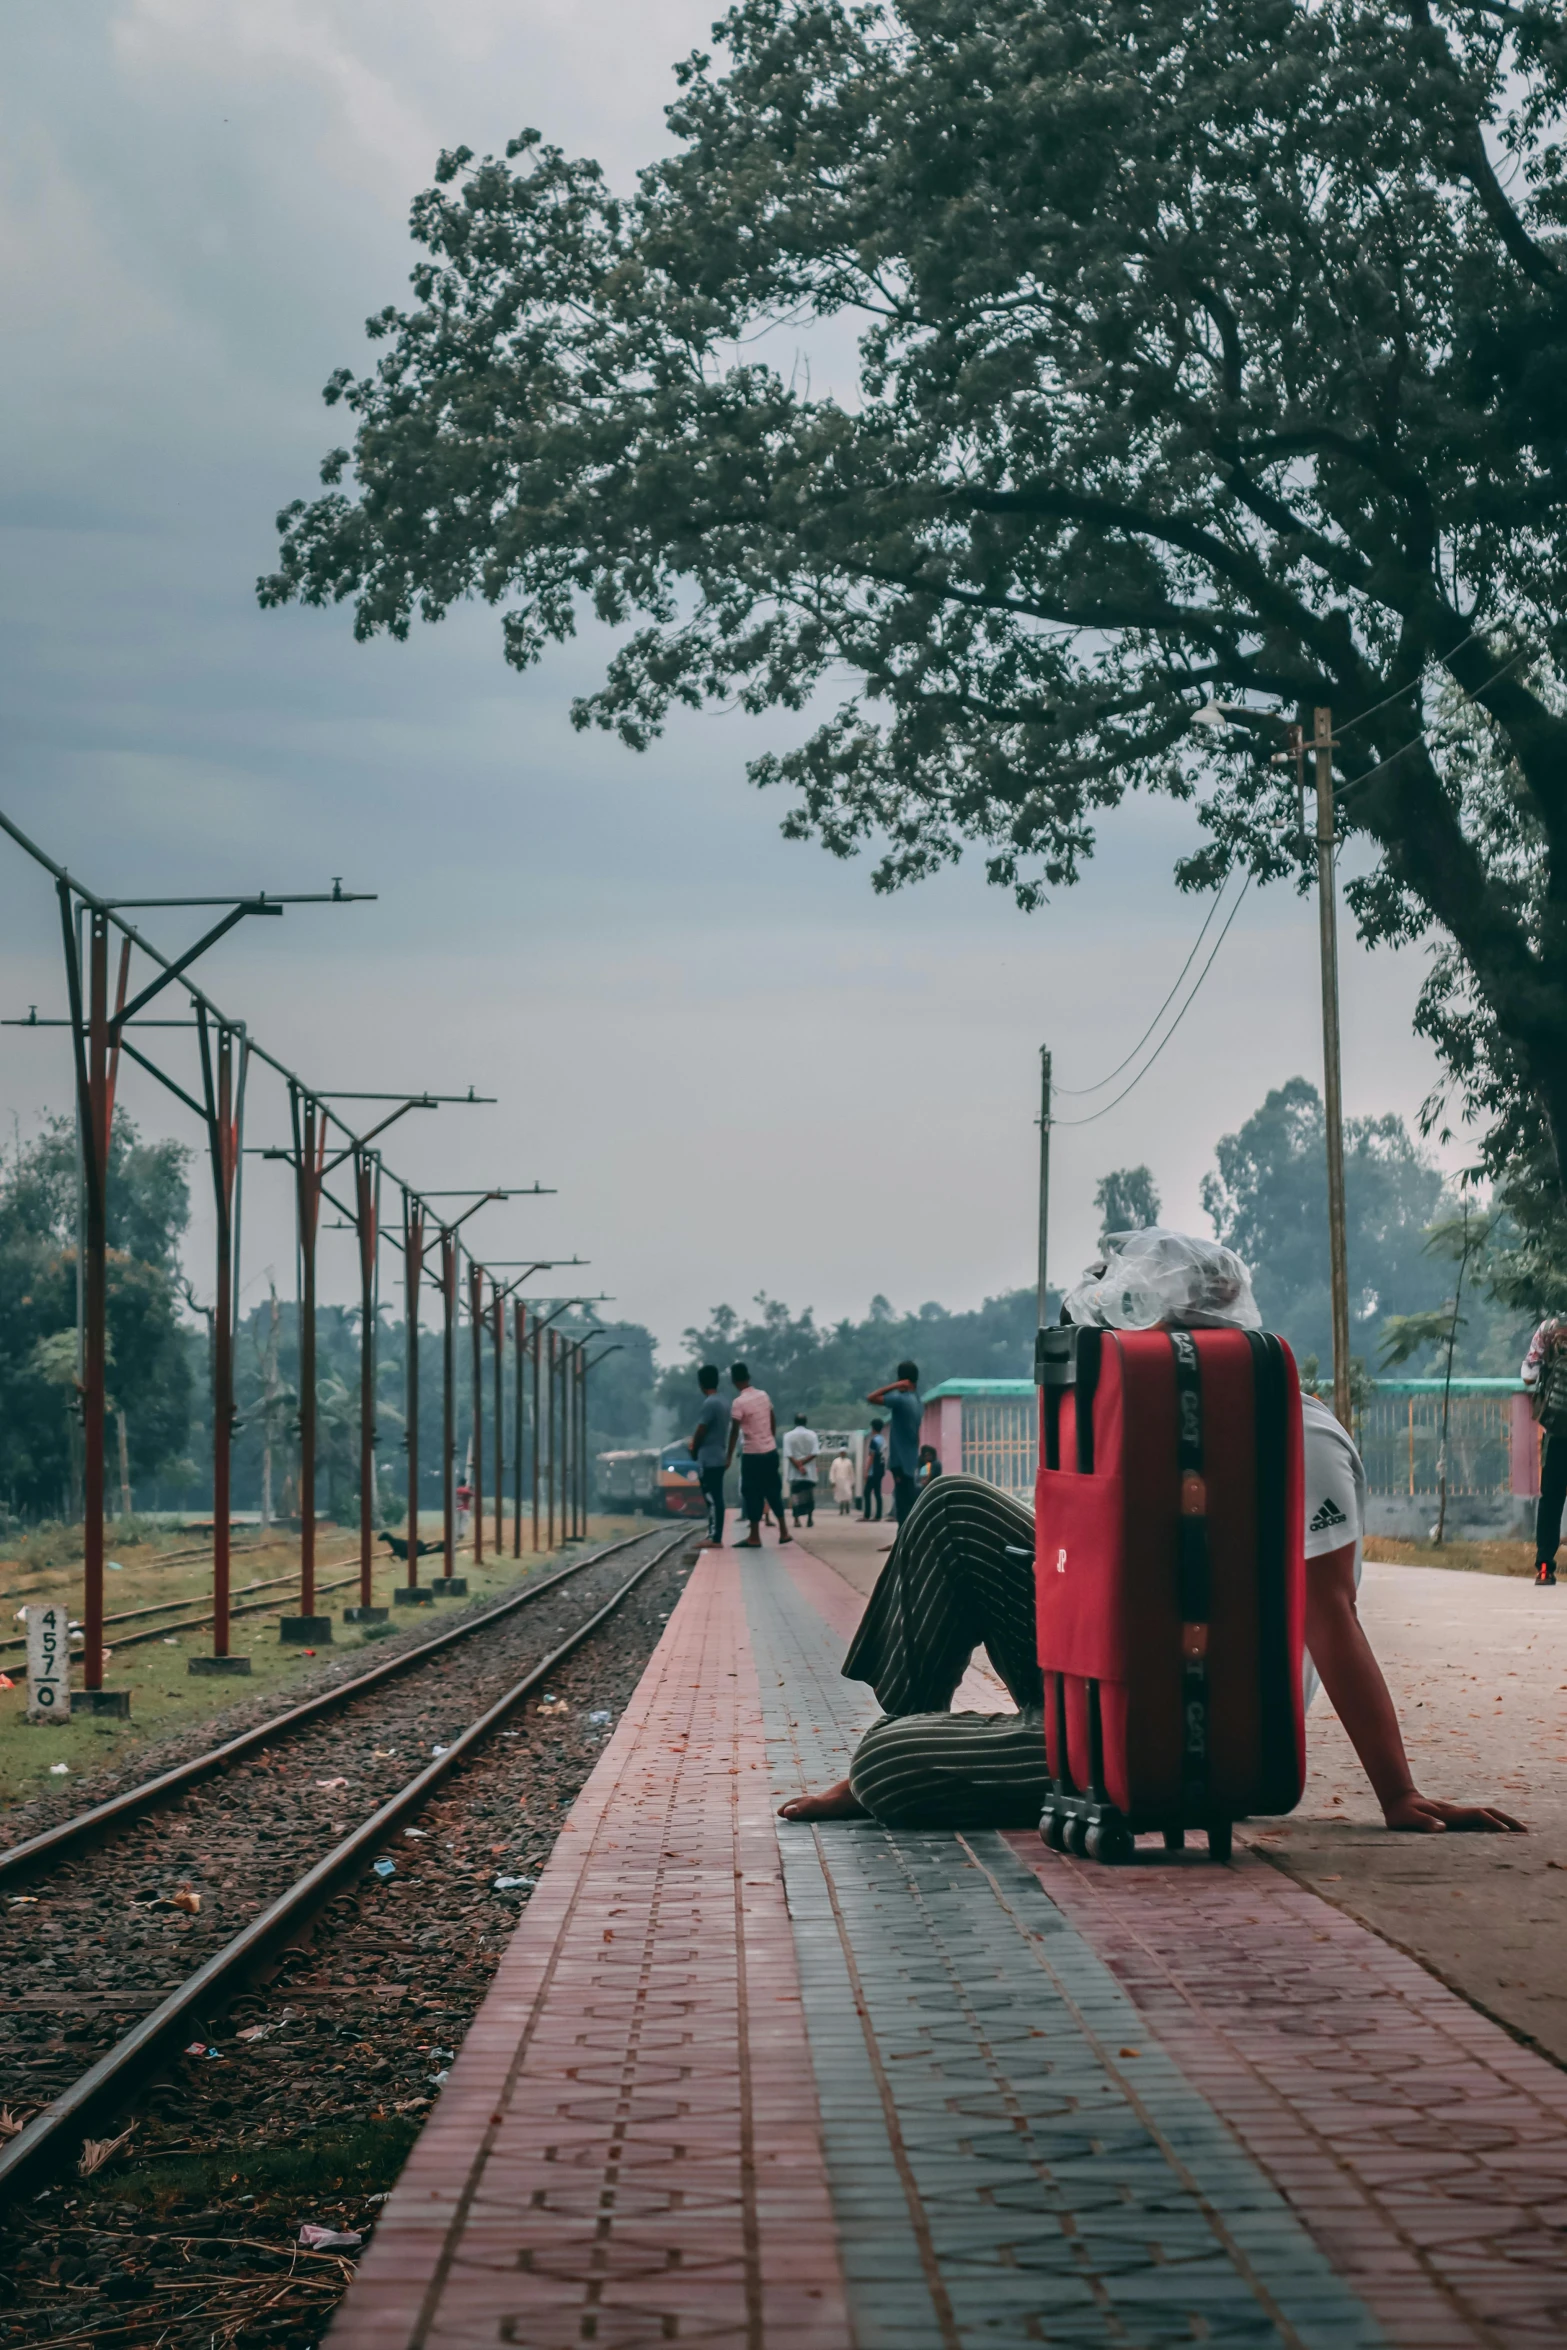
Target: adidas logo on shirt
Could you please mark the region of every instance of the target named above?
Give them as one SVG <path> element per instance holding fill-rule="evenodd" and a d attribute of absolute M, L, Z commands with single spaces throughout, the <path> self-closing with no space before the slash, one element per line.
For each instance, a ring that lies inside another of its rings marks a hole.
<path fill-rule="evenodd" d="M 1324 1499 L 1319 1508 L 1309 1522 L 1307 1531 L 1311 1534 L 1318 1534 L 1338 1525 L 1348 1524 L 1347 1514 L 1330 1496 Z"/>

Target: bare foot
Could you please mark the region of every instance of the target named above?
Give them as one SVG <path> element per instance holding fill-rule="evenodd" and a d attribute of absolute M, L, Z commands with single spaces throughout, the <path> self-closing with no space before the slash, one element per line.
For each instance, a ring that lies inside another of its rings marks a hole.
<path fill-rule="evenodd" d="M 848 1779 L 842 1779 L 821 1792 L 796 1797 L 779 1807 L 779 1816 L 788 1820 L 803 1821 L 864 1816 L 864 1808 L 854 1796 Z"/>

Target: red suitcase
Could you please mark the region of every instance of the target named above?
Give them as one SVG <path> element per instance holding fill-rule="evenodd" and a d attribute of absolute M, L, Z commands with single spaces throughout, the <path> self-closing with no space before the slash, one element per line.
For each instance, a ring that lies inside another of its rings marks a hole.
<path fill-rule="evenodd" d="M 1279 1337 L 1234 1329 L 1133 1331 L 1064 1327 L 1039 1332 L 1040 1460 L 1036 1488 L 1037 1625 L 1052 1792 L 1040 1826 L 1047 1842 L 1103 1861 L 1127 1858 L 1137 1833 L 1162 1829 L 1167 1847 L 1179 1848 L 1188 1829 L 1204 1828 L 1212 1857 L 1227 1858 L 1235 1818 L 1290 1811 L 1304 1786 L 1303 1644 L 1305 1571 L 1301 1404 L 1293 1356 Z"/>

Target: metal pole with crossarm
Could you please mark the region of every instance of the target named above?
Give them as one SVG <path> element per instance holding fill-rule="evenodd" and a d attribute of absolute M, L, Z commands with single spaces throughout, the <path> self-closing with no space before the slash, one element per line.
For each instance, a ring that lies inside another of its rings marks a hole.
<path fill-rule="evenodd" d="M 1336 924 L 1335 817 L 1332 771 L 1332 716 L 1329 707 L 1315 708 L 1313 736 L 1317 814 L 1316 837 L 1324 1062 L 1324 1109 L 1326 1132 L 1333 1353 L 1333 1409 L 1342 1426 L 1349 1432 L 1352 1418 L 1347 1227 Z"/>

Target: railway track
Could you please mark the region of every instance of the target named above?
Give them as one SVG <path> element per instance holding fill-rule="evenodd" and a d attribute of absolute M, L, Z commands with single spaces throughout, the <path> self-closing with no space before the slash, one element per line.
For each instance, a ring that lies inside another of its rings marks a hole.
<path fill-rule="evenodd" d="M 192 2033 L 207 2035 L 228 2004 L 366 1872 L 377 1853 L 501 1732 L 696 1533 L 690 1526 L 627 1537 L 357 1676 L 0 1855 L 0 1898 L 9 1898 L 0 2100 L 13 2122 L 39 2107 L 0 2151 L 0 2205 L 40 2191 Z M 504 1733 L 503 1759 L 528 1754 L 515 1728 Z"/>
<path fill-rule="evenodd" d="M 105 1633 L 114 1649 L 127 1648 L 210 1626 L 214 1619 L 209 1602 L 196 1595 L 105 1615 L 103 1620 Z M 299 1591 L 299 1567 L 282 1576 L 235 1587 L 230 1617 L 285 1613 L 289 1603 L 286 1598 L 258 1598 L 259 1593 L 291 1593 Z M 358 1543 L 349 1551 L 318 1561 L 318 1572 L 329 1573 L 354 1561 L 356 1572 L 316 1586 L 321 1595 L 357 1584 Z M 193 1608 L 204 1611 L 137 1632 L 120 1632 L 119 1627 L 154 1617 L 170 1618 L 180 1611 Z M 26 1633 L 0 1638 L 0 1659 L 26 1651 Z M 187 1554 L 172 1553 L 169 1560 L 183 1559 Z M 0 1598 L 0 1605 L 4 1605 L 13 1594 Z"/>

